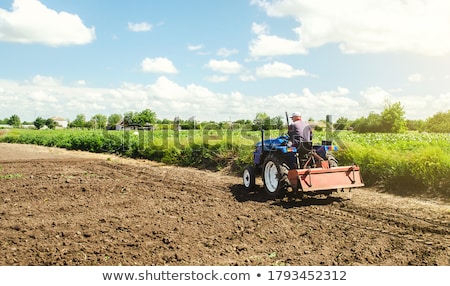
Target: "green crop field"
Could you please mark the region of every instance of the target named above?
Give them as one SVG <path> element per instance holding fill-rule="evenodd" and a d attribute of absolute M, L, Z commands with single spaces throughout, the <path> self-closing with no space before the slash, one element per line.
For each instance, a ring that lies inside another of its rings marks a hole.
<path fill-rule="evenodd" d="M 387 190 L 407 193 L 428 192 L 437 193 L 445 197 L 450 197 L 450 134 L 422 133 L 386 134 L 376 133 L 360 134 L 348 132 L 337 134 L 343 143 L 343 148 L 338 152 L 338 156 L 342 163 L 355 162 L 361 166 L 367 185 L 380 184 Z"/>
<path fill-rule="evenodd" d="M 112 153 L 135 158 L 142 158 L 172 164 L 217 170 L 226 167 L 238 172 L 247 164 L 251 163 L 254 144 L 261 139 L 260 131 L 216 129 L 212 130 L 189 130 L 175 131 L 171 130 L 137 131 L 78 130 L 74 129 L 58 130 L 40 130 L 12 129 L 0 136 L 0 142 L 31 144 L 64 148 L 70 150 L 81 150 L 100 153 Z M 325 139 L 332 139 L 338 150 L 335 154 L 341 165 L 356 163 L 361 166 L 363 177 L 367 186 L 379 186 L 387 191 L 407 195 L 427 195 L 435 197 L 450 198 L 450 134 L 428 133 L 402 133 L 398 134 L 372 133 L 363 134 L 347 131 L 330 133 L 317 132 L 313 135 L 316 144 Z M 276 137 L 284 131 L 272 130 L 265 132 L 265 138 Z"/>

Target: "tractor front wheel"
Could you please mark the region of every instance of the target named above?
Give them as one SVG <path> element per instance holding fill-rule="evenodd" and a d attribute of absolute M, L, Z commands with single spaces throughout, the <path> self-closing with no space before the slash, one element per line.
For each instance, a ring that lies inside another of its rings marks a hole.
<path fill-rule="evenodd" d="M 267 196 L 272 199 L 277 198 L 281 198 L 286 192 L 287 188 L 289 184 L 288 175 L 288 168 L 286 164 L 281 161 L 275 156 L 268 156 L 265 160 L 263 166 L 263 172 L 262 177 L 264 184 L 264 189 Z"/>
<path fill-rule="evenodd" d="M 244 188 L 249 191 L 252 191 L 255 187 L 255 170 L 253 166 L 248 166 L 244 169 L 243 174 L 243 180 Z"/>

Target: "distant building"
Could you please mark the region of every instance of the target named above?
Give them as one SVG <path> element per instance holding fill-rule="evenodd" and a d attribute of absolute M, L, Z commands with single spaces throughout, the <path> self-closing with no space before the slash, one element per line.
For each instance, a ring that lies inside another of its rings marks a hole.
<path fill-rule="evenodd" d="M 326 122 L 322 121 L 314 122 L 316 121 L 309 121 L 308 123 L 314 130 L 317 127 L 321 129 L 325 129 L 326 127 Z"/>
<path fill-rule="evenodd" d="M 60 117 L 54 116 L 56 117 L 50 118 L 58 124 L 56 125 L 62 128 L 67 128 L 69 123 L 68 120 L 65 119 Z"/>
<path fill-rule="evenodd" d="M 127 131 L 132 130 L 154 130 L 154 126 L 152 124 L 148 124 L 148 123 L 143 126 L 136 124 L 130 124 L 126 125 L 124 120 L 123 119 L 118 123 L 117 122 L 116 126 L 115 130 L 123 130 Z"/>
<path fill-rule="evenodd" d="M 29 129 L 36 128 L 34 127 L 36 126 L 27 124 L 23 124 L 19 126 L 19 128 L 28 129 Z M 16 127 L 6 124 L 0 124 L 0 129 L 12 129 Z"/>

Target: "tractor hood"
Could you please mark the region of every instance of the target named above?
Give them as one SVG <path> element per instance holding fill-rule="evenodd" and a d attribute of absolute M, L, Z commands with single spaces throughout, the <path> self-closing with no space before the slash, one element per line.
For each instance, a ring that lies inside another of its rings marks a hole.
<path fill-rule="evenodd" d="M 287 146 L 287 145 L 289 138 L 287 135 L 283 135 L 276 138 L 267 139 L 261 142 L 256 143 L 255 147 L 257 148 L 261 148 L 263 144 L 264 146 L 264 150 L 273 150 L 280 146 Z"/>

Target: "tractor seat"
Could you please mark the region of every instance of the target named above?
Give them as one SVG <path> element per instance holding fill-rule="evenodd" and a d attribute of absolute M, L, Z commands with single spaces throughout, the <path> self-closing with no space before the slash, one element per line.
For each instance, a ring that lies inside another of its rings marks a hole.
<path fill-rule="evenodd" d="M 304 157 L 306 155 L 310 152 L 312 151 L 313 147 L 313 143 L 310 141 L 301 141 L 299 145 L 297 147 L 297 153 L 298 153 L 300 158 Z"/>

